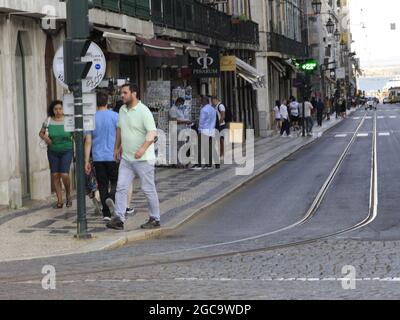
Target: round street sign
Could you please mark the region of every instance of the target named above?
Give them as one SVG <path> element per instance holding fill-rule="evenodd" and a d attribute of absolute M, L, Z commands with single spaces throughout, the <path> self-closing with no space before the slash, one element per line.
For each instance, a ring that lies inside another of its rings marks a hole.
<path fill-rule="evenodd" d="M 106 70 L 106 60 L 104 54 L 101 49 L 96 43 L 92 42 L 89 48 L 86 56 L 82 58 L 82 61 L 92 61 L 93 63 L 91 68 L 86 78 L 87 79 L 83 79 L 82 84 L 83 92 L 88 93 L 95 89 L 102 81 L 104 79 Z M 64 66 L 63 45 L 57 51 L 53 61 L 53 69 L 54 75 L 57 81 L 63 88 L 68 89 L 67 85 L 64 81 Z"/>

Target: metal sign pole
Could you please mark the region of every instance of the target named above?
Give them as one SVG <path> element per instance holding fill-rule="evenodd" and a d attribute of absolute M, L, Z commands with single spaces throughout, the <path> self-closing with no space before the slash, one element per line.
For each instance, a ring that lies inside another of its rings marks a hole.
<path fill-rule="evenodd" d="M 77 189 L 77 233 L 76 238 L 81 239 L 87 239 L 92 237 L 87 230 L 86 206 L 85 183 L 84 156 L 84 130 L 83 107 L 83 94 L 82 81 L 87 75 L 92 64 L 81 60 L 87 53 L 90 43 L 88 40 L 89 34 L 89 22 L 88 18 L 89 10 L 89 5 L 87 0 L 67 0 L 67 38 L 64 44 L 64 51 L 65 81 L 74 95 L 74 104 L 75 136 L 77 167 L 76 171 Z"/>

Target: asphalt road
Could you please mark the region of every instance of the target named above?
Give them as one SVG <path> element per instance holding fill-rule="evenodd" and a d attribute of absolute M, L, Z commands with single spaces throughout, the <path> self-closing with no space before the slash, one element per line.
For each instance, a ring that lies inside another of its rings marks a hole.
<path fill-rule="evenodd" d="M 400 190 L 400 129 L 400 106 L 381 106 L 376 113 L 377 122 L 378 188 L 378 215 L 372 223 L 360 230 L 310 243 L 266 250 L 255 250 L 312 239 L 346 229 L 365 219 L 369 212 L 373 127 L 375 112 L 360 110 L 325 134 L 316 142 L 306 147 L 217 204 L 175 232 L 161 238 L 133 244 L 118 250 L 40 260 L 0 263 L 0 298 L 76 299 L 298 299 L 310 298 L 321 299 L 341 298 L 374 299 L 378 298 L 393 299 L 400 297 L 400 260 L 397 255 L 400 244 L 400 223 L 398 190 Z M 275 232 L 301 220 L 362 121 L 358 134 L 320 206 L 313 217 L 304 223 L 280 232 Z M 57 289 L 46 291 L 41 286 L 41 270 L 44 265 L 53 265 L 56 270 Z M 345 290 L 342 285 L 343 266 L 353 266 L 358 280 L 356 290 Z M 238 251 L 243 253 L 231 255 L 227 254 Z M 207 259 L 197 258 L 218 255 Z"/>

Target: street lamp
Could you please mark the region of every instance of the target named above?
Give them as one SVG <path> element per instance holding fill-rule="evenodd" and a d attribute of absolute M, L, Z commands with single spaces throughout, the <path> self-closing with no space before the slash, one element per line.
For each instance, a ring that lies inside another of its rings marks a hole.
<path fill-rule="evenodd" d="M 338 29 L 336 29 L 334 33 L 335 40 L 337 43 L 340 39 L 340 33 Z"/>
<path fill-rule="evenodd" d="M 315 14 L 319 15 L 321 12 L 322 7 L 322 3 L 321 0 L 313 0 L 312 2 L 312 6 Z"/>
<path fill-rule="evenodd" d="M 335 26 L 335 25 L 331 18 L 330 17 L 326 25 L 327 30 L 329 34 L 332 34 L 334 32 Z"/>

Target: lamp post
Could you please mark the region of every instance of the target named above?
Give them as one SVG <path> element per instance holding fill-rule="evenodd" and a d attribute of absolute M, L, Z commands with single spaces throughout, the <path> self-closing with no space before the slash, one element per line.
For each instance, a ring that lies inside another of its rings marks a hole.
<path fill-rule="evenodd" d="M 319 15 L 321 12 L 322 7 L 322 3 L 321 0 L 313 0 L 312 2 L 312 6 L 315 14 Z"/>
<path fill-rule="evenodd" d="M 340 33 L 338 29 L 336 29 L 334 33 L 335 40 L 337 43 L 340 39 Z"/>
<path fill-rule="evenodd" d="M 331 18 L 330 17 L 326 25 L 327 30 L 329 34 L 332 34 L 334 32 L 335 26 L 335 25 Z"/>

